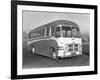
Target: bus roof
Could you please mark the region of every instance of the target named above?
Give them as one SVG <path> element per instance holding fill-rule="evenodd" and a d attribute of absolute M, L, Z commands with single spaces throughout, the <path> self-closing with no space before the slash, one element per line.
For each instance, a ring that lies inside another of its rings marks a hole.
<path fill-rule="evenodd" d="M 77 28 L 79 28 L 79 26 L 75 23 L 73 21 L 65 20 L 55 20 L 57 21 L 53 21 L 39 27 L 34 29 L 35 30 L 30 31 L 32 32 L 36 31 L 45 27 L 55 26 L 60 25 L 69 25 L 73 26 Z"/>

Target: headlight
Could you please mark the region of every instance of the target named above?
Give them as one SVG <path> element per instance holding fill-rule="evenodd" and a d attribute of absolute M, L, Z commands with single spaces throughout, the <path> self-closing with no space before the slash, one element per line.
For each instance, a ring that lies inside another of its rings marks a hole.
<path fill-rule="evenodd" d="M 64 50 L 67 51 L 68 51 L 69 48 L 67 44 L 64 46 Z"/>
<path fill-rule="evenodd" d="M 78 49 L 81 50 L 82 50 L 82 45 L 79 45 Z"/>

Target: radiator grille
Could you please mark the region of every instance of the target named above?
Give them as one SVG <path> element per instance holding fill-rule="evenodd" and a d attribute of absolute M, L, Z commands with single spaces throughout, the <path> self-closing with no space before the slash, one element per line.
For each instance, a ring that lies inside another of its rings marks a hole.
<path fill-rule="evenodd" d="M 78 44 L 69 44 L 68 47 L 69 47 L 68 51 L 70 52 L 74 51 L 78 51 L 79 49 L 78 48 Z"/>

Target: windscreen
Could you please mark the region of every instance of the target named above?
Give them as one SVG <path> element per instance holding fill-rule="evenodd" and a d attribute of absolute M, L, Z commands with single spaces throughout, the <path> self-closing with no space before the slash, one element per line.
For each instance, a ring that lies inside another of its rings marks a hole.
<path fill-rule="evenodd" d="M 79 29 L 75 27 L 67 26 L 62 26 L 62 33 L 63 37 L 79 37 L 80 33 L 79 34 Z"/>

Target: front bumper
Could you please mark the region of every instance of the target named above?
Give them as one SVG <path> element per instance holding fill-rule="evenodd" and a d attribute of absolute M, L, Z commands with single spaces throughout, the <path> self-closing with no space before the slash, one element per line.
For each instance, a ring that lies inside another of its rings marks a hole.
<path fill-rule="evenodd" d="M 63 51 L 65 50 L 60 50 L 59 49 L 58 54 L 57 56 L 61 58 L 70 57 L 82 55 L 82 51 L 73 52 Z"/>

